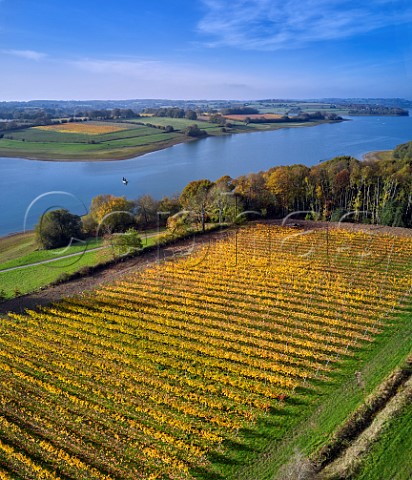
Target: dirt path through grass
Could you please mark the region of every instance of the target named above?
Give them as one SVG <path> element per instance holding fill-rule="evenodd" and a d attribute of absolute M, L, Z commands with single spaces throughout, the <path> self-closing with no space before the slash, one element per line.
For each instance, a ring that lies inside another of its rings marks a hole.
<path fill-rule="evenodd" d="M 144 268 L 154 263 L 172 258 L 179 255 L 187 255 L 208 243 L 216 240 L 227 234 L 227 230 L 220 231 L 196 236 L 194 240 L 182 240 L 172 245 L 161 247 L 154 251 L 144 253 L 140 256 L 108 267 L 89 275 L 59 285 L 46 287 L 41 290 L 0 303 L 0 314 L 5 314 L 10 311 L 22 312 L 27 308 L 31 309 L 41 305 L 45 305 L 52 302 L 56 302 L 64 298 L 78 295 L 85 291 L 96 289 L 103 283 L 109 283 L 130 272 Z M 335 228 L 345 228 L 356 231 L 363 230 L 376 234 L 392 234 L 396 236 L 412 236 L 412 230 L 404 228 L 344 223 L 305 221 L 297 220 L 298 232 L 300 228 L 305 230 Z M 282 220 L 266 220 L 259 223 L 283 224 Z M 286 223 L 291 226 L 295 223 L 295 219 L 291 217 Z"/>
<path fill-rule="evenodd" d="M 31 309 L 70 297 L 78 295 L 85 291 L 89 291 L 97 288 L 104 283 L 109 283 L 128 273 L 145 268 L 153 264 L 167 260 L 178 256 L 187 255 L 199 248 L 222 237 L 222 234 L 227 234 L 227 231 L 221 231 L 207 234 L 197 237 L 193 240 L 182 240 L 172 245 L 161 247 L 149 252 L 145 252 L 140 256 L 122 261 L 86 276 L 58 285 L 49 286 L 44 288 L 39 291 L 8 300 L 0 304 L 0 314 L 6 314 L 9 312 L 23 312 L 26 308 Z"/>
<path fill-rule="evenodd" d="M 398 393 L 395 394 L 376 415 L 369 427 L 362 431 L 352 443 L 345 449 L 341 455 L 330 463 L 314 477 L 317 480 L 326 480 L 338 478 L 353 478 L 354 473 L 357 471 L 364 457 L 368 452 L 372 444 L 377 440 L 387 424 L 409 403 L 412 401 L 412 376 L 409 377 L 402 386 Z"/>

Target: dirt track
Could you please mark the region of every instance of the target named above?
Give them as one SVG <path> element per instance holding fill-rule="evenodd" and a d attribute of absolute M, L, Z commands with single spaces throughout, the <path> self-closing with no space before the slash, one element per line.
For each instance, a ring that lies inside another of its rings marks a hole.
<path fill-rule="evenodd" d="M 0 314 L 5 314 L 9 312 L 23 312 L 26 308 L 31 309 L 70 297 L 78 295 L 85 291 L 90 291 L 97 288 L 102 284 L 114 282 L 120 277 L 131 272 L 143 269 L 150 265 L 181 256 L 189 254 L 209 242 L 217 240 L 222 237 L 222 233 L 228 235 L 228 231 L 221 231 L 207 234 L 197 237 L 193 240 L 183 240 L 170 246 L 162 247 L 155 250 L 144 253 L 141 256 L 123 261 L 86 276 L 63 283 L 58 285 L 45 287 L 38 291 L 32 293 L 8 300 L 0 304 Z"/>
<path fill-rule="evenodd" d="M 31 309 L 54 302 L 98 288 L 100 284 L 113 282 L 123 275 L 146 267 L 167 259 L 190 254 L 203 245 L 217 240 L 228 234 L 228 229 L 199 236 L 192 240 L 183 240 L 170 246 L 162 247 L 154 251 L 145 253 L 138 257 L 121 262 L 103 269 L 97 272 L 59 285 L 46 287 L 39 291 L 0 303 L 0 315 L 11 311 L 16 312 L 22 312 L 27 308 Z M 340 225 L 338 223 L 306 221 L 296 220 L 297 225 L 305 230 L 341 227 L 357 231 L 366 231 L 379 234 L 392 234 L 398 236 L 412 236 L 412 229 L 344 223 Z M 278 225 L 283 223 L 279 220 L 263 222 Z M 290 218 L 288 224 L 294 224 L 294 219 Z"/>

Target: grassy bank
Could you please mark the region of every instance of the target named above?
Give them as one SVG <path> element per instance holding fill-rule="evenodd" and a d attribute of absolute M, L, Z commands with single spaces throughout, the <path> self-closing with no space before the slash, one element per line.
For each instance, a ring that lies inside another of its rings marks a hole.
<path fill-rule="evenodd" d="M 390 160 L 392 157 L 393 151 L 391 150 L 387 150 L 385 151 L 380 151 L 370 152 L 364 155 L 363 159 L 367 161 L 381 161 Z"/>
<path fill-rule="evenodd" d="M 10 298 L 35 291 L 57 280 L 61 277 L 75 272 L 83 268 L 92 266 L 104 260 L 106 255 L 99 251 L 93 251 L 74 257 L 59 260 L 52 263 L 43 264 L 5 272 L 0 272 L 0 277 L 2 288 L 5 294 L 6 298 Z"/>
<path fill-rule="evenodd" d="M 374 480 L 378 478 L 384 478 L 398 480 L 409 480 L 412 476 L 412 462 L 411 458 L 412 444 L 412 403 L 405 406 L 403 410 L 399 416 L 391 420 L 386 429 L 379 439 L 372 447 L 364 461 L 360 471 L 353 478 L 357 480 Z"/>
<path fill-rule="evenodd" d="M 37 290 L 86 267 L 91 267 L 105 262 L 113 257 L 113 249 L 109 246 L 103 248 L 103 240 L 99 238 L 91 238 L 82 243 L 76 244 L 63 249 L 41 250 L 36 249 L 33 232 L 0 238 L 0 287 L 5 298 L 10 298 L 22 294 L 26 294 Z M 155 237 L 142 235 L 143 247 L 151 246 L 155 241 Z"/>
<path fill-rule="evenodd" d="M 209 478 L 239 480 L 270 480 L 286 478 L 289 473 L 305 463 L 302 459 L 311 458 L 324 444 L 329 442 L 335 432 L 363 402 L 368 395 L 399 365 L 403 363 L 412 350 L 412 328 L 411 323 L 412 305 L 406 310 L 399 313 L 392 325 L 377 337 L 373 343 L 364 348 L 358 350 L 355 357 L 346 359 L 332 375 L 332 381 L 328 383 L 313 382 L 314 389 L 305 393 L 305 398 L 285 407 L 282 413 L 287 422 L 272 417 L 260 423 L 258 432 L 244 431 L 241 443 L 231 448 L 231 462 L 221 462 L 216 458 L 215 466 L 216 476 Z M 360 370 L 364 384 L 362 388 L 358 386 L 355 374 Z M 380 477 L 364 477 L 371 479 Z"/>
<path fill-rule="evenodd" d="M 93 237 L 88 239 L 83 242 L 79 242 L 68 247 L 46 250 L 37 250 L 34 239 L 34 235 L 30 235 L 30 242 L 27 243 L 27 250 L 22 254 L 14 258 L 11 254 L 23 249 L 23 245 L 19 249 L 18 244 L 22 245 L 24 240 L 25 236 L 24 234 L 14 236 L 16 243 L 16 250 L 9 253 L 0 251 L 0 272 L 14 267 L 18 267 L 36 263 L 56 260 L 57 258 L 82 253 L 101 246 L 102 244 L 102 239 Z M 3 242 L 3 239 L 0 239 L 0 249 Z"/>
<path fill-rule="evenodd" d="M 34 252 L 36 248 L 35 244 L 34 233 L 32 232 L 27 232 L 25 233 L 21 233 L 10 235 L 4 237 L 0 237 L 0 265 L 6 262 L 12 261 L 21 257 L 25 256 Z"/>
<path fill-rule="evenodd" d="M 61 131 L 54 129 L 41 129 L 36 127 L 10 132 L 0 139 L 0 156 L 22 157 L 23 158 L 49 160 L 90 160 L 119 159 L 128 158 L 170 146 L 189 139 L 178 132 L 169 133 L 159 129 L 135 124 L 111 123 L 113 131 L 109 132 L 103 129 L 109 125 L 105 122 L 88 122 L 79 125 L 78 131 Z M 97 133 L 100 127 L 103 133 Z"/>
<path fill-rule="evenodd" d="M 316 122 L 279 124 L 267 123 L 246 125 L 242 122 L 232 122 L 232 126 L 223 129 L 215 124 L 201 120 L 192 120 L 154 117 L 146 117 L 127 122 L 90 122 L 67 124 L 62 124 L 73 126 L 73 131 L 63 129 L 59 130 L 53 126 L 41 128 L 35 127 L 7 132 L 0 140 L 0 157 L 13 157 L 44 160 L 71 161 L 114 160 L 131 158 L 178 144 L 197 140 L 184 134 L 184 130 L 190 125 L 196 124 L 210 136 L 220 136 L 235 133 L 242 133 L 316 125 L 326 121 Z M 164 129 L 168 126 L 174 127 L 172 132 Z M 107 126 L 112 127 L 112 131 L 108 131 Z"/>

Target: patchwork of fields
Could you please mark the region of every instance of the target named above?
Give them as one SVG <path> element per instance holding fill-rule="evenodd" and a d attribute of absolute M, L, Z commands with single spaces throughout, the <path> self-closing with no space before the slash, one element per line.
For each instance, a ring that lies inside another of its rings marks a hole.
<path fill-rule="evenodd" d="M 244 431 L 257 434 L 259 422 L 270 419 L 274 429 L 285 430 L 298 410 L 288 407 L 304 402 L 322 388 L 348 359 L 353 359 L 392 324 L 397 308 L 408 299 L 411 288 L 412 239 L 339 230 L 299 232 L 282 227 L 256 226 L 242 229 L 189 257 L 166 262 L 128 277 L 117 283 L 90 294 L 22 315 L 11 314 L 0 321 L 0 375 L 3 388 L 0 393 L 0 478 L 147 479 L 222 478 L 214 473 L 213 460 L 229 461 L 229 450 L 241 446 Z"/>
<path fill-rule="evenodd" d="M 209 135 L 218 136 L 239 133 L 270 130 L 285 128 L 283 124 L 270 123 L 269 119 L 277 119 L 278 115 L 264 114 L 268 121 L 263 123 L 245 125 L 244 121 L 246 117 L 240 115 L 239 119 L 231 118 L 230 127 L 224 128 L 215 123 L 209 122 L 205 116 L 196 120 L 177 118 L 147 116 L 125 121 L 100 121 L 74 122 L 12 130 L 0 135 L 0 156 L 52 160 L 110 160 L 131 158 L 195 139 L 185 134 L 185 129 L 195 124 Z M 287 127 L 299 127 L 304 124 L 300 122 L 293 123 L 288 122 Z M 306 126 L 313 126 L 317 122 L 306 122 Z"/>
<path fill-rule="evenodd" d="M 17 130 L 5 135 L 0 140 L 0 154 L 4 156 L 20 156 L 34 158 L 78 160 L 116 158 L 127 158 L 182 142 L 182 132 L 167 132 L 151 127 L 130 123 L 106 122 L 74 122 L 70 123 L 40 127 L 34 127 L 21 130 Z"/>

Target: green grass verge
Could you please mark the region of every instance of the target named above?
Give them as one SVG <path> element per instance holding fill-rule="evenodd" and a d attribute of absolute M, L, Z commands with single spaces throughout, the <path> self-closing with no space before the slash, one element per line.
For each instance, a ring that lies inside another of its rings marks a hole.
<path fill-rule="evenodd" d="M 410 480 L 412 477 L 412 404 L 408 404 L 403 409 L 400 415 L 391 420 L 387 427 L 372 448 L 363 462 L 360 471 L 354 476 L 354 480 L 374 480 L 378 479 L 405 480 Z"/>
<path fill-rule="evenodd" d="M 3 270 L 14 267 L 28 265 L 34 263 L 51 260 L 61 257 L 78 253 L 80 253 L 102 246 L 102 239 L 93 237 L 88 239 L 83 243 L 80 242 L 67 247 L 48 250 L 35 250 L 34 238 L 32 244 L 33 250 L 30 252 L 17 258 L 14 258 L 7 261 L 0 254 L 0 272 Z"/>
<path fill-rule="evenodd" d="M 91 238 L 87 241 L 86 250 L 83 244 L 71 246 L 64 251 L 59 249 L 44 251 L 35 251 L 16 259 L 0 264 L 0 284 L 6 298 L 11 298 L 19 294 L 26 294 L 37 290 L 78 271 L 85 267 L 91 267 L 107 261 L 113 258 L 113 250 L 109 247 L 95 251 L 88 251 L 94 248 L 102 246 L 102 239 Z M 23 266 L 33 263 L 56 258 L 56 254 L 62 257 L 79 252 L 79 256 L 63 258 L 49 263 L 27 267 L 16 270 L 2 272 L 1 270 L 15 266 Z M 153 246 L 156 242 L 156 237 L 147 237 L 143 234 L 141 235 L 143 248 Z"/>
<path fill-rule="evenodd" d="M 100 251 L 87 252 L 83 255 L 66 259 L 62 259 L 52 263 L 34 266 L 6 272 L 0 272 L 0 280 L 7 299 L 15 296 L 17 292 L 20 294 L 26 294 L 39 289 L 57 280 L 63 276 L 68 275 L 77 271 L 84 267 L 93 266 L 109 258 L 109 253 L 104 254 L 101 250 Z"/>
<path fill-rule="evenodd" d="M 296 398 L 261 418 L 256 429 L 242 432 L 241 440 L 236 444 L 226 446 L 228 453 L 224 456 L 214 455 L 211 459 L 213 463 L 213 473 L 198 472 L 200 478 L 211 480 L 223 479 L 234 480 L 273 480 L 281 467 L 293 459 L 297 451 L 308 457 L 313 454 L 329 440 L 333 434 L 350 416 L 354 410 L 360 406 L 368 395 L 398 366 L 405 360 L 412 350 L 412 306 L 398 314 L 394 321 L 370 344 L 360 347 L 353 358 L 348 357 L 338 364 L 328 383 L 312 382 L 306 391 L 302 390 Z M 363 389 L 358 387 L 355 377 L 355 371 L 361 371 L 365 385 Z"/>
<path fill-rule="evenodd" d="M 33 232 L 29 232 L 25 233 L 21 233 L 7 236 L 3 237 L 0 237 L 0 264 L 19 258 L 32 253 L 36 249 L 35 242 L 35 236 Z"/>

